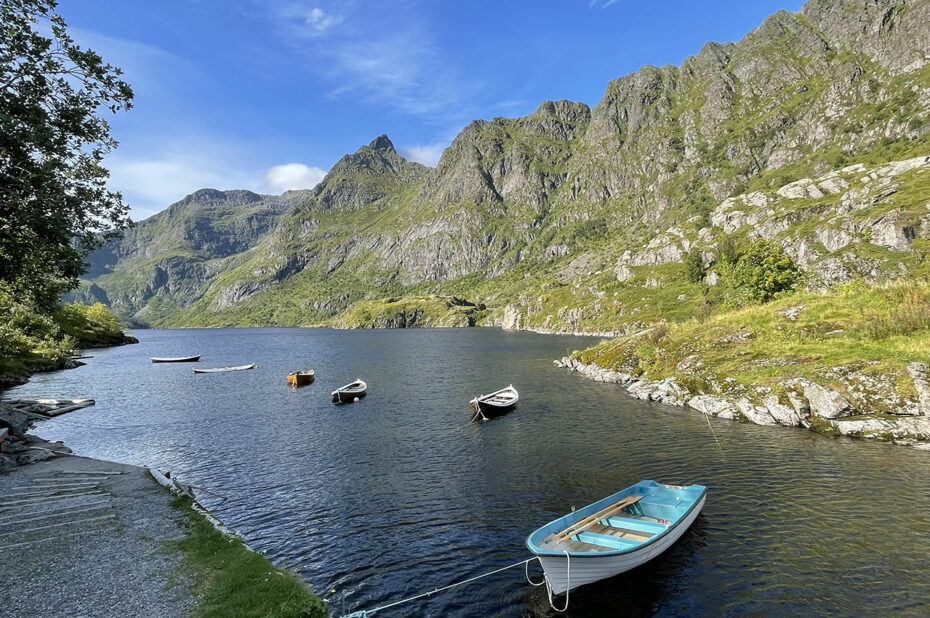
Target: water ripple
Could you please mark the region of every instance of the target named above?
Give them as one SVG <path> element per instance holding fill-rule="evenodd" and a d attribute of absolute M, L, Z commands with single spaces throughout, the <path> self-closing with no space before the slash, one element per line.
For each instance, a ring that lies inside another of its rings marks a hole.
<path fill-rule="evenodd" d="M 253 547 L 301 573 L 332 601 L 335 613 L 376 606 L 524 559 L 526 533 L 547 521 L 645 477 L 682 484 L 699 481 L 711 487 L 705 511 L 682 541 L 643 568 L 573 592 L 570 616 L 641 615 L 925 615 L 930 614 L 930 454 L 885 445 L 712 420 L 719 448 L 703 417 L 695 413 L 631 400 L 617 386 L 590 382 L 552 367 L 550 360 L 591 341 L 480 329 L 370 332 L 286 329 L 139 331 L 140 345 L 99 351 L 89 365 L 76 371 L 39 375 L 7 396 L 91 396 L 98 405 L 41 424 L 38 434 L 65 441 L 80 454 L 165 468 L 202 489 L 202 501 Z M 508 571 L 477 583 L 385 612 L 384 616 L 554 616 L 543 590 L 528 586 L 519 571 Z M 518 410 L 500 419 L 471 425 L 467 400 L 511 381 L 522 391 Z M 259 362 L 259 370 L 226 375 L 194 376 L 189 366 L 151 365 L 148 356 L 201 352 L 207 365 Z M 370 395 L 356 405 L 332 406 L 328 391 L 358 375 L 370 382 Z M 317 383 L 295 392 L 284 387 L 284 374 L 303 365 L 317 369 Z"/>

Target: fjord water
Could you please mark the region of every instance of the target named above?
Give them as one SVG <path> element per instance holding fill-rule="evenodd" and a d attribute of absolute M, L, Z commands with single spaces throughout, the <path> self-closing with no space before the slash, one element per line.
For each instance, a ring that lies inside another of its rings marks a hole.
<path fill-rule="evenodd" d="M 254 548 L 302 574 L 331 603 L 334 615 L 371 607 L 475 575 L 529 557 L 523 540 L 538 525 L 644 478 L 677 484 L 702 483 L 710 487 L 706 507 L 691 530 L 664 555 L 635 571 L 572 592 L 569 615 L 929 614 L 930 606 L 930 452 L 818 435 L 804 431 L 707 420 L 694 411 L 634 401 L 615 385 L 595 383 L 553 366 L 551 360 L 597 340 L 482 329 L 346 331 L 319 329 L 228 329 L 214 330 L 136 331 L 141 344 L 92 352 L 95 357 L 76 370 L 34 376 L 30 383 L 6 393 L 5 397 L 93 397 L 97 405 L 40 424 L 35 431 L 43 437 L 62 440 L 80 455 L 159 467 L 202 489 L 200 499 Z M 552 615 L 543 588 L 531 588 L 517 568 L 377 615 L 489 616 Z M 467 400 L 512 382 L 522 394 L 517 410 L 499 419 L 472 425 Z M 358 377 L 367 380 L 370 394 L 359 403 L 337 406 L 330 403 L 329 391 Z M 317 382 L 295 391 L 285 385 L 287 372 L 314 367 Z M 244 364 L 257 361 L 257 370 L 196 376 L 191 368 Z M 203 354 L 200 364 L 151 364 L 148 357 Z"/>

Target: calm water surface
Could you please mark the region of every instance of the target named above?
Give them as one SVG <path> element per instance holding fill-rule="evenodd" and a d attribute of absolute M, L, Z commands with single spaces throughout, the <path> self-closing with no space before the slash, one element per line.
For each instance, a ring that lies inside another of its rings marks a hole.
<path fill-rule="evenodd" d="M 551 360 L 596 340 L 489 330 L 332 331 L 319 328 L 136 331 L 142 344 L 97 351 L 85 368 L 39 376 L 4 396 L 93 397 L 98 405 L 40 424 L 37 434 L 64 441 L 79 454 L 166 469 L 209 492 L 201 500 L 253 547 L 299 572 L 333 604 L 334 614 L 372 607 L 527 558 L 524 539 L 531 530 L 576 506 L 582 506 L 646 477 L 677 484 L 700 482 L 710 487 L 705 511 L 682 540 L 660 558 L 635 571 L 572 592 L 569 615 L 930 615 L 930 453 L 881 444 L 818 436 L 804 431 L 713 421 L 719 448 L 704 417 L 692 411 L 634 401 L 615 385 L 598 384 L 554 367 Z M 552 616 L 543 589 L 530 587 L 514 569 L 378 616 Z M 518 409 L 504 417 L 481 424 L 469 424 L 469 398 L 513 382 L 522 393 Z M 199 367 L 260 363 L 256 371 L 194 376 L 191 364 L 151 364 L 148 357 L 203 354 Z M 359 403 L 342 406 L 330 404 L 329 391 L 360 376 L 369 382 L 369 395 Z M 317 382 L 293 392 L 284 385 L 286 372 L 302 367 L 316 368 Z"/>

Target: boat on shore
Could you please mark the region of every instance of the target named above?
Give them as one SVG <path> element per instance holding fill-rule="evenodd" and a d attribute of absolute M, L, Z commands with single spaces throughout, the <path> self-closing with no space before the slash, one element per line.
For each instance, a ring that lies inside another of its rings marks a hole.
<path fill-rule="evenodd" d="M 193 369 L 194 373 L 215 373 L 235 371 L 248 370 L 256 368 L 257 364 L 253 363 L 251 364 L 236 366 L 228 366 L 219 368 Z"/>
<path fill-rule="evenodd" d="M 546 524 L 528 535 L 526 544 L 542 565 L 551 604 L 553 595 L 565 593 L 580 586 L 614 576 L 634 568 L 661 554 L 680 538 L 694 522 L 705 503 L 706 487 L 702 485 L 677 486 L 667 485 L 651 480 L 644 480 Z"/>
<path fill-rule="evenodd" d="M 313 382 L 315 378 L 315 371 L 311 369 L 309 370 L 300 370 L 288 374 L 287 379 L 288 385 L 296 387 L 309 384 Z"/>
<path fill-rule="evenodd" d="M 150 357 L 152 363 L 170 363 L 193 362 L 198 362 L 201 355 L 194 355 L 196 356 L 174 357 Z"/>
<path fill-rule="evenodd" d="M 480 418 L 483 420 L 503 414 L 512 409 L 517 403 L 519 399 L 518 391 L 511 385 L 489 394 L 476 397 L 469 402 L 475 411 L 474 421 Z"/>
<path fill-rule="evenodd" d="M 367 383 L 359 378 L 354 381 L 336 389 L 331 394 L 334 402 L 342 403 L 351 402 L 366 395 L 367 387 Z"/>

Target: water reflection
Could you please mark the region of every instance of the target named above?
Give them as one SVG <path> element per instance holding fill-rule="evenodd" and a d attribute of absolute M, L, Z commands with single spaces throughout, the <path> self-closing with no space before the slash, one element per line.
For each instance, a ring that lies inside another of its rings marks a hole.
<path fill-rule="evenodd" d="M 525 536 L 539 525 L 641 479 L 709 485 L 707 506 L 690 531 L 660 558 L 626 574 L 573 592 L 569 615 L 876 614 L 929 614 L 930 454 L 897 447 L 715 420 L 716 443 L 706 420 L 694 412 L 634 401 L 615 385 L 595 383 L 552 367 L 551 360 L 592 341 L 490 330 L 352 331 L 281 329 L 138 331 L 141 345 L 98 351 L 88 366 L 72 371 L 41 375 L 6 396 L 94 397 L 98 405 L 41 424 L 39 435 L 64 440 L 80 454 L 166 468 L 210 492 L 202 500 L 256 548 L 302 573 L 321 592 L 336 587 L 335 609 L 368 608 L 526 558 Z M 552 616 L 543 590 L 530 587 L 517 569 L 382 615 Z M 511 381 L 520 391 L 519 409 L 486 423 L 470 423 L 470 398 Z M 255 371 L 194 376 L 189 365 L 152 365 L 148 356 L 202 353 L 202 367 L 259 362 Z M 356 404 L 333 406 L 328 393 L 358 376 L 369 383 L 368 396 Z M 298 390 L 287 389 L 285 374 L 304 366 L 316 369 L 316 382 Z"/>

